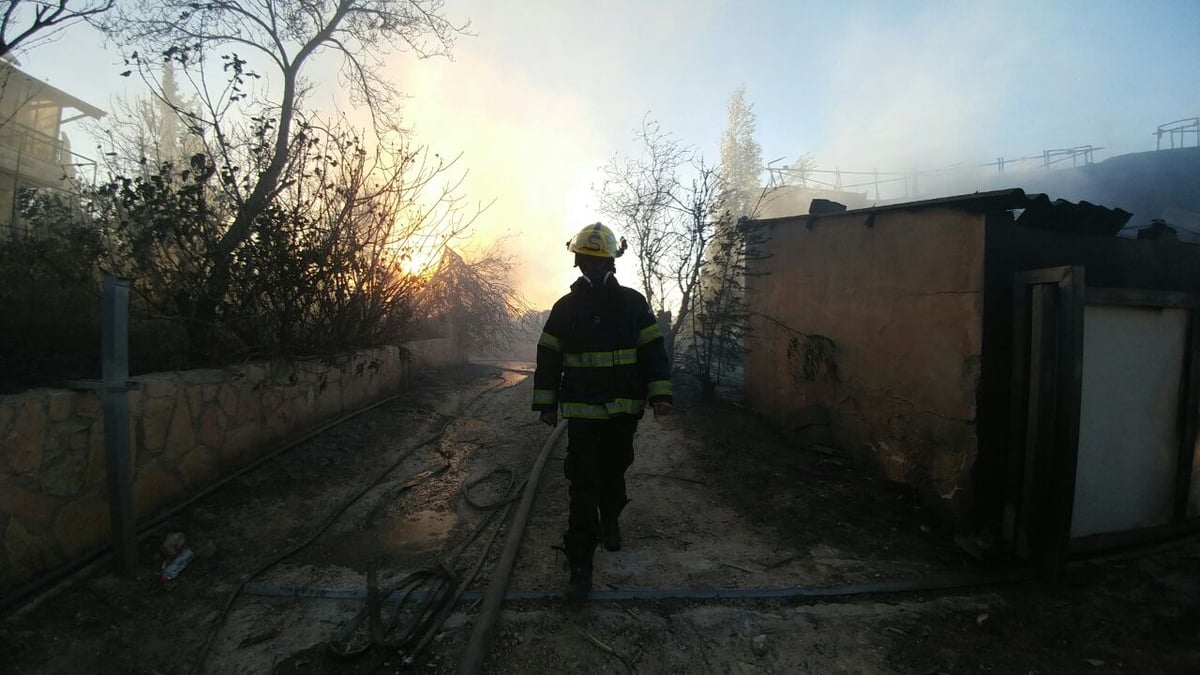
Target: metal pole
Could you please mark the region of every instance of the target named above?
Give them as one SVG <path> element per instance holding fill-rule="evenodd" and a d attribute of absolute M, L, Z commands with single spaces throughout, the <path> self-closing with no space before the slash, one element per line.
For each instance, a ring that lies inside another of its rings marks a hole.
<path fill-rule="evenodd" d="M 129 281 L 106 274 L 103 285 L 102 328 L 102 404 L 104 417 L 105 443 L 113 551 L 124 572 L 131 573 L 137 561 L 137 531 L 132 496 L 132 476 L 128 392 L 128 341 Z"/>

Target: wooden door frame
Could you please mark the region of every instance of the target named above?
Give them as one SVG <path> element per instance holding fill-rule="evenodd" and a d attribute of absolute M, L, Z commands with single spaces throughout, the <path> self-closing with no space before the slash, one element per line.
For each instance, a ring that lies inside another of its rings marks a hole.
<path fill-rule="evenodd" d="M 1082 334 L 1085 280 L 1084 269 L 1079 265 L 1015 272 L 1013 302 L 1013 378 L 1005 512 L 1005 534 L 1019 557 L 1039 561 L 1044 575 L 1055 580 L 1065 567 L 1069 547 L 1078 443 L 1082 384 Z"/>
<path fill-rule="evenodd" d="M 1003 531 L 1017 556 L 1037 562 L 1047 579 L 1059 579 L 1070 557 L 1196 530 L 1200 517 L 1188 518 L 1187 511 L 1195 449 L 1200 441 L 1200 294 L 1120 288 L 1087 288 L 1082 266 L 1068 266 L 1013 273 L 1013 319 L 1012 398 Z M 1071 534 L 1078 455 L 1082 388 L 1084 313 L 1087 304 L 1187 309 L 1188 313 L 1178 419 L 1180 436 L 1172 522 L 1168 525 L 1125 532 L 1105 533 L 1072 539 Z"/>

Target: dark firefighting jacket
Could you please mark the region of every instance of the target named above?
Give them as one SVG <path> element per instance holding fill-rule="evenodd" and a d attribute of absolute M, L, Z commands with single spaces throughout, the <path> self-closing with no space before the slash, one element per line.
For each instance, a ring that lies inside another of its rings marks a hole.
<path fill-rule="evenodd" d="M 532 409 L 539 411 L 561 410 L 562 417 L 580 419 L 605 419 L 619 415 L 642 416 L 647 402 L 672 401 L 670 366 L 661 329 L 644 297 L 635 290 L 623 287 L 610 275 L 602 286 L 595 287 L 583 276 L 571 286 L 571 292 L 554 304 L 538 344 Z"/>

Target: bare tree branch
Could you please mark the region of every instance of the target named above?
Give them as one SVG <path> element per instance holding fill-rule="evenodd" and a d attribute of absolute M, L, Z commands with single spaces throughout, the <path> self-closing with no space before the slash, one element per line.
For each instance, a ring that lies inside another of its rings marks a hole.
<path fill-rule="evenodd" d="M 202 101 L 203 116 L 192 121 L 203 128 L 223 163 L 224 183 L 238 194 L 238 209 L 232 222 L 224 229 L 214 250 L 207 280 L 195 299 L 196 331 L 190 338 L 196 350 L 207 349 L 212 337 L 204 327 L 214 325 L 216 307 L 228 292 L 238 252 L 271 220 L 261 218 L 286 185 L 281 184 L 297 138 L 294 128 L 305 88 L 302 75 L 314 55 L 326 51 L 341 55 L 343 80 L 350 85 L 352 100 L 368 105 L 379 137 L 395 129 L 389 126 L 400 103 L 395 87 L 382 76 L 389 55 L 405 51 L 423 57 L 448 54 L 456 38 L 467 26 L 454 24 L 443 15 L 444 0 L 182 0 L 137 0 L 121 7 L 116 19 L 102 24 L 107 33 L 132 50 L 128 57 L 149 84 L 155 84 L 147 64 L 167 58 L 194 74 Z M 221 90 L 209 89 L 205 78 L 214 55 L 219 55 L 228 82 Z M 272 67 L 261 87 L 251 57 Z M 235 164 L 235 157 L 251 157 L 251 166 Z M 228 50 L 245 47 L 246 57 Z M 279 87 L 272 95 L 267 88 Z"/>
<path fill-rule="evenodd" d="M 740 124 L 732 138 L 726 138 L 721 168 L 710 166 L 703 158 L 647 119 L 635 135 L 641 147 L 634 158 L 615 157 L 605 169 L 605 178 L 597 193 L 601 211 L 631 235 L 632 249 L 637 258 L 639 276 L 652 307 L 661 315 L 669 314 L 666 341 L 676 367 L 695 378 L 706 398 L 716 396 L 716 389 L 740 363 L 744 337 L 748 327 L 743 295 L 746 260 L 752 248 L 747 231 L 736 224 L 735 213 L 758 208 L 748 185 L 755 179 L 749 169 L 736 185 L 728 179 L 726 161 L 745 148 L 752 156 L 757 146 L 738 135 L 753 129 L 753 124 Z"/>
<path fill-rule="evenodd" d="M 114 0 L 29 0 L 6 0 L 6 6 L 0 18 L 0 57 L 19 49 L 28 49 L 39 43 L 50 39 L 67 26 L 82 20 L 100 15 L 113 7 Z"/>
<path fill-rule="evenodd" d="M 511 277 L 516 264 L 514 258 L 505 252 L 502 241 L 496 241 L 491 246 L 467 259 L 447 247 L 419 297 L 421 314 L 428 319 L 448 319 L 458 325 L 465 333 L 467 345 L 476 354 L 499 354 L 512 347 L 514 338 L 519 328 L 519 321 L 530 309 L 529 304 L 512 284 Z"/>

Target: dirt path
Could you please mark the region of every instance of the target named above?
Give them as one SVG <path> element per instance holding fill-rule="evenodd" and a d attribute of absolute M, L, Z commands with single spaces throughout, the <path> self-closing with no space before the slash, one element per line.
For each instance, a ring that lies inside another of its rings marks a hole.
<path fill-rule="evenodd" d="M 145 542 L 145 564 L 132 579 L 101 569 L 0 625 L 4 673 L 193 673 L 202 652 L 205 673 L 286 673 L 455 672 L 479 605 L 470 598 L 445 610 L 445 621 L 428 633 L 428 646 L 408 667 L 394 650 L 376 647 L 350 659 L 333 654 L 369 644 L 370 621 L 344 641 L 338 638 L 362 614 L 370 570 L 383 594 L 415 573 L 418 593 L 446 584 L 444 566 L 463 577 L 484 557 L 471 589 L 484 589 L 502 541 L 484 550 L 496 524 L 496 505 L 525 477 L 549 431 L 528 409 L 532 385 L 521 371 L 528 364 L 504 364 L 507 369 L 479 366 L 453 371 L 272 461 L 197 504 Z M 1191 672 L 1200 659 L 1200 546 L 1194 541 L 1153 555 L 1081 567 L 1061 586 L 1025 584 L 822 598 L 731 600 L 648 599 L 592 602 L 576 608 L 545 598 L 506 603 L 485 673 L 681 672 L 686 673 L 1027 673 Z M 597 590 L 837 587 L 978 571 L 952 544 L 952 538 L 902 489 L 867 479 L 833 456 L 795 451 L 738 408 L 681 405 L 677 416 L 641 422 L 629 477 L 630 504 L 623 518 L 625 550 L 597 553 Z M 559 544 L 566 514 L 565 439 L 552 451 L 508 589 L 548 597 L 565 581 Z M 158 582 L 159 546 L 167 532 L 181 532 L 200 554 L 178 579 L 165 585 Z M 260 569 L 234 603 L 224 610 L 234 588 Z M 398 629 L 420 614 L 398 614 Z M 278 597 L 289 592 L 340 597 Z M 388 619 L 393 606 L 384 601 L 380 615 Z"/>

